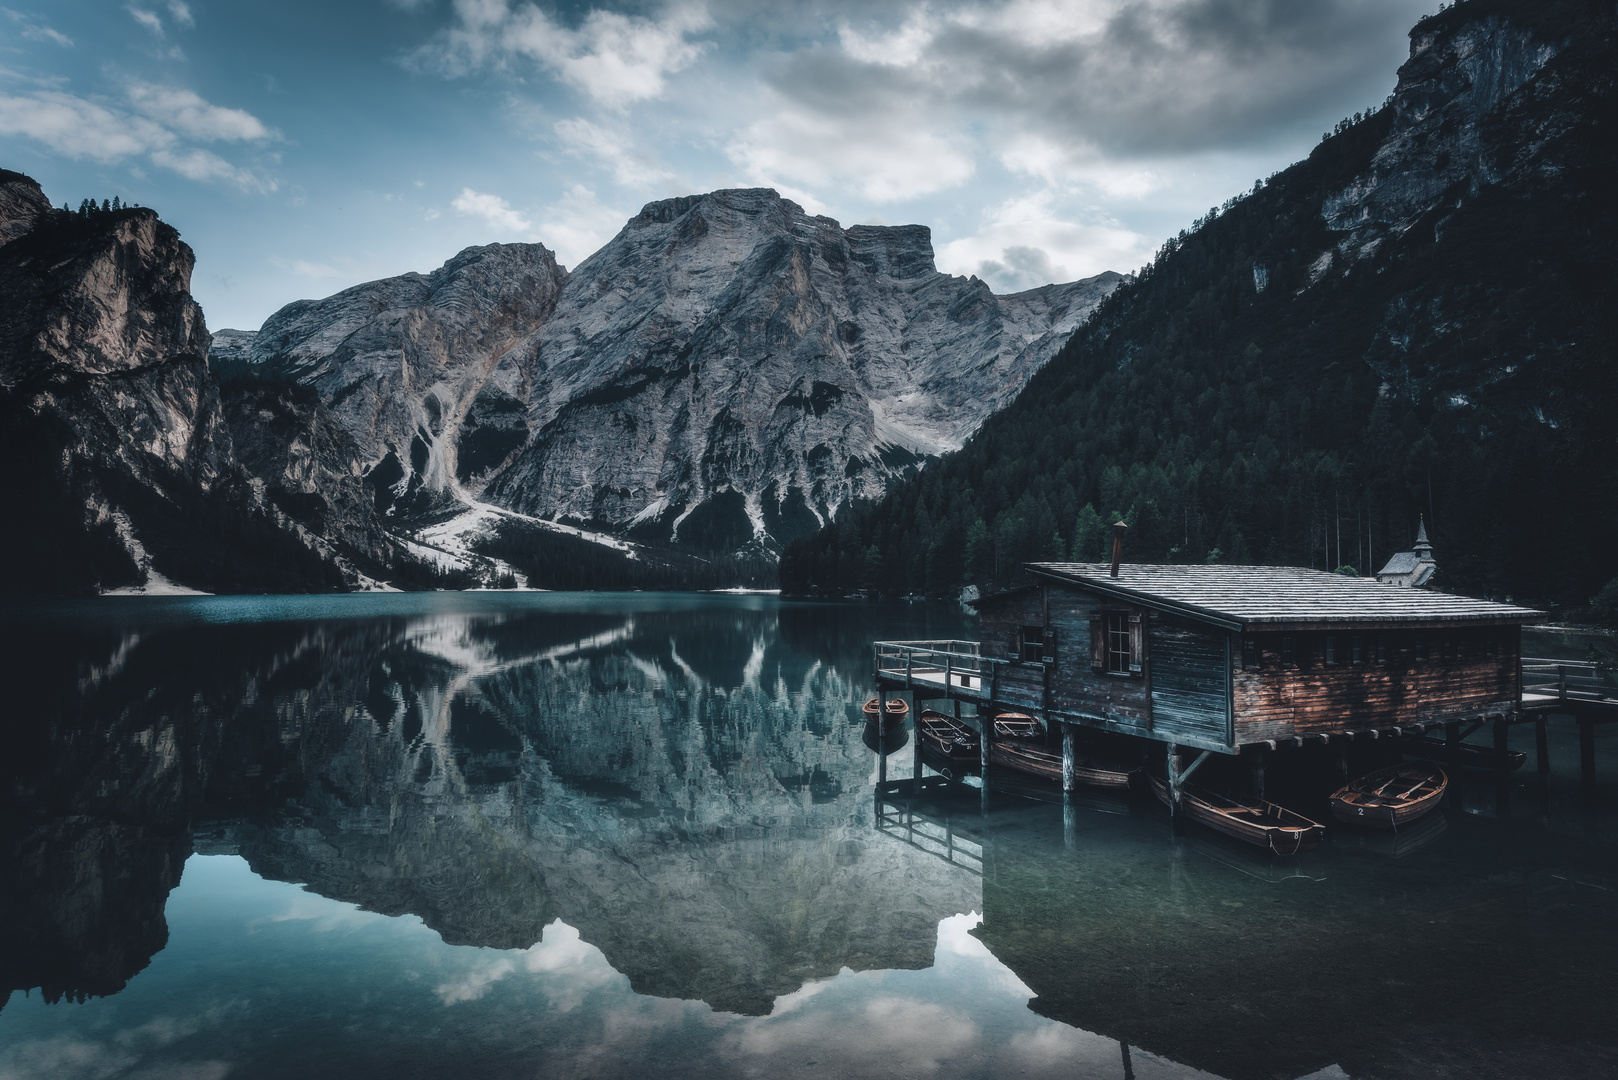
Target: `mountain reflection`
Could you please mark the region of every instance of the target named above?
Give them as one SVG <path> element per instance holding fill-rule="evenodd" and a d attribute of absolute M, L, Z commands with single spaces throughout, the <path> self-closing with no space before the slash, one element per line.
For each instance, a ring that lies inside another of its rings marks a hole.
<path fill-rule="evenodd" d="M 695 611 L 658 609 L 464 612 L 349 620 L 132 627 L 120 632 L 42 626 L 5 659 L 29 723 L 7 737 L 2 990 L 40 987 L 48 999 L 115 993 L 166 943 L 163 904 L 190 852 L 240 853 L 257 873 L 386 914 L 414 913 L 450 943 L 522 950 L 559 918 L 597 947 L 640 993 L 704 1000 L 719 1010 L 764 1015 L 776 997 L 843 968 L 919 968 L 931 964 L 939 919 L 980 907 L 977 879 L 870 831 L 872 759 L 857 723 L 868 639 L 846 610 L 738 603 Z"/>

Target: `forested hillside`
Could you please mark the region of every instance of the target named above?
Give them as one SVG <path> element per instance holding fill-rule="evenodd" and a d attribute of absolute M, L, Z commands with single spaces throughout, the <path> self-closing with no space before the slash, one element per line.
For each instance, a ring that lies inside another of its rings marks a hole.
<path fill-rule="evenodd" d="M 1418 23 L 1396 92 L 1382 108 L 1346 121 L 1304 161 L 1258 184 L 1170 241 L 1135 281 L 1118 288 L 1014 403 L 992 418 L 963 449 L 789 549 L 781 567 L 786 591 L 952 592 L 967 582 L 988 588 L 1014 581 L 1024 560 L 1105 558 L 1109 522 L 1127 519 L 1129 560 L 1258 562 L 1373 571 L 1427 519 L 1447 588 L 1541 602 L 1582 603 L 1618 571 L 1618 369 L 1614 365 L 1614 213 L 1613 4 L 1469 0 Z"/>

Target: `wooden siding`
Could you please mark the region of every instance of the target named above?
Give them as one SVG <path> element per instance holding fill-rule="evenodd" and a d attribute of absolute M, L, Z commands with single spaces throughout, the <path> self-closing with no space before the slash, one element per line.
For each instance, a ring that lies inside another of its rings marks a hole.
<path fill-rule="evenodd" d="M 1153 729 L 1161 737 L 1186 735 L 1228 744 L 1230 737 L 1229 661 L 1225 633 L 1187 621 L 1159 615 L 1150 621 L 1150 691 Z"/>
<path fill-rule="evenodd" d="M 985 599 L 979 602 L 979 637 L 982 656 L 998 659 L 1006 659 L 1017 655 L 1021 626 L 1026 625 L 1044 625 L 1044 605 L 1041 588 L 1031 588 L 1024 590 Z"/>
<path fill-rule="evenodd" d="M 1326 633 L 1270 634 L 1247 635 L 1257 644 L 1258 670 L 1243 669 L 1241 648 L 1232 648 L 1236 743 L 1243 744 L 1303 735 L 1400 726 L 1514 707 L 1518 694 L 1518 657 L 1520 634 L 1518 627 L 1363 633 L 1361 662 L 1352 661 L 1352 634 L 1338 633 L 1336 663 L 1325 663 Z M 1283 663 L 1284 637 L 1292 637 L 1292 666 Z M 1427 659 L 1419 658 L 1424 644 Z"/>
<path fill-rule="evenodd" d="M 1050 676 L 1052 710 L 1069 716 L 1110 721 L 1121 729 L 1146 734 L 1151 726 L 1151 705 L 1147 678 L 1138 675 L 1112 674 L 1092 669 L 1091 615 L 1098 611 L 1128 611 L 1129 606 L 1116 602 L 1105 602 L 1097 594 L 1053 585 L 1047 593 L 1050 625 L 1057 635 L 1057 661 Z"/>

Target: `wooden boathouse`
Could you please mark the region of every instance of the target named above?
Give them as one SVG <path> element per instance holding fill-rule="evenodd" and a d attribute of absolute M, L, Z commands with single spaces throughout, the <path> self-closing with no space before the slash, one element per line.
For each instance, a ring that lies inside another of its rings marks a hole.
<path fill-rule="evenodd" d="M 1297 567 L 1049 562 L 1026 565 L 1035 583 L 980 599 L 980 641 L 875 643 L 878 692 L 909 691 L 915 696 L 974 703 L 982 712 L 1027 711 L 1043 717 L 1049 730 L 1063 730 L 1064 787 L 1071 790 L 1074 733 L 1088 728 L 1167 744 L 1167 771 L 1176 804 L 1180 784 L 1211 754 L 1263 753 L 1312 741 L 1416 736 L 1441 727 L 1457 751 L 1463 723 L 1495 722 L 1499 742 L 1521 706 L 1521 627 L 1547 618 L 1537 610 Z M 1201 753 L 1182 764 L 1180 748 Z"/>

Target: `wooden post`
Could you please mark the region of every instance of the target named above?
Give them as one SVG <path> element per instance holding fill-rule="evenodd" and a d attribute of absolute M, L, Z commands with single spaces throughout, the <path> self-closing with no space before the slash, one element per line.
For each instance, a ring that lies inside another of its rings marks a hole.
<path fill-rule="evenodd" d="M 914 744 L 913 753 L 913 780 L 915 784 L 915 793 L 919 793 L 923 770 L 923 754 L 920 719 L 920 701 L 912 691 L 911 700 L 913 718 L 912 727 L 912 736 Z"/>
<path fill-rule="evenodd" d="M 1461 751 L 1460 724 L 1457 720 L 1445 724 L 1445 736 L 1450 778 L 1454 781 L 1460 779 L 1460 759 Z"/>
<path fill-rule="evenodd" d="M 1075 790 L 1075 748 L 1076 736 L 1072 725 L 1062 721 L 1062 789 L 1065 795 Z"/>
<path fill-rule="evenodd" d="M 1177 744 L 1170 741 L 1167 745 L 1167 775 L 1170 800 L 1171 830 L 1174 835 L 1184 835 L 1185 827 Z"/>
<path fill-rule="evenodd" d="M 1349 766 L 1348 759 L 1348 740 L 1346 734 L 1336 739 L 1336 766 L 1340 779 L 1346 781 L 1348 777 Z"/>
<path fill-rule="evenodd" d="M 878 736 L 879 774 L 879 785 L 885 786 L 887 781 L 887 741 L 886 700 L 883 696 L 879 682 L 877 690 L 877 703 L 878 711 L 876 720 Z"/>
<path fill-rule="evenodd" d="M 1265 784 L 1268 756 L 1265 748 L 1258 748 L 1254 755 L 1251 767 L 1252 787 L 1254 796 L 1262 802 L 1265 797 Z"/>
<path fill-rule="evenodd" d="M 1580 740 L 1581 787 L 1586 796 L 1593 796 L 1596 783 L 1594 724 L 1590 718 L 1578 717 Z"/>
<path fill-rule="evenodd" d="M 986 816 L 988 809 L 990 777 L 990 743 L 993 736 L 993 726 L 991 714 L 980 707 L 978 713 L 980 732 L 980 812 Z"/>
<path fill-rule="evenodd" d="M 1510 785 L 1507 764 L 1509 733 L 1509 719 L 1503 715 L 1496 717 L 1494 724 L 1494 746 L 1496 758 L 1496 800 L 1498 805 L 1503 808 L 1508 804 L 1510 795 Z"/>
<path fill-rule="evenodd" d="M 1131 1057 L 1127 1042 L 1120 1040 L 1124 1073 L 1124 1080 L 1134 1080 Z"/>
<path fill-rule="evenodd" d="M 1536 754 L 1536 763 L 1538 772 L 1539 806 L 1540 814 L 1549 814 L 1550 808 L 1549 784 L 1548 721 L 1543 713 L 1535 718 Z"/>

